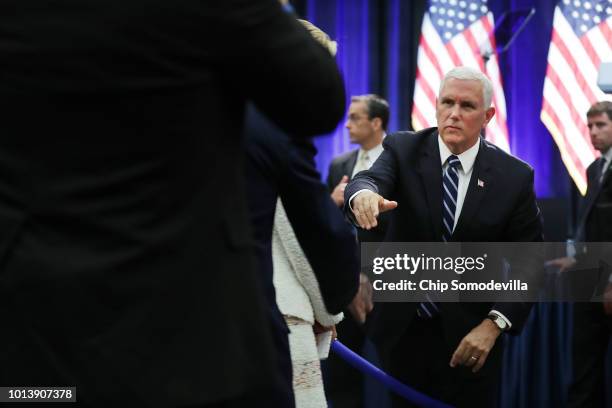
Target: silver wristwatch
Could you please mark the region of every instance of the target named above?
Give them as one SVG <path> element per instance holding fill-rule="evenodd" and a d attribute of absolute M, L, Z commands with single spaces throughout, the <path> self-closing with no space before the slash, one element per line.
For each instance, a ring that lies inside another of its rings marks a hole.
<path fill-rule="evenodd" d="M 490 313 L 487 317 L 489 319 L 494 322 L 501 331 L 504 332 L 508 329 L 508 325 L 506 321 L 498 315 L 494 313 Z"/>

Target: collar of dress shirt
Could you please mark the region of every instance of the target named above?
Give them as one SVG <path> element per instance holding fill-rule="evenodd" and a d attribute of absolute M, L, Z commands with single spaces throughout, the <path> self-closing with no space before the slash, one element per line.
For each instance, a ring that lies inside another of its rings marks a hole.
<path fill-rule="evenodd" d="M 467 150 L 457 156 L 461 163 L 464 174 L 468 174 L 472 169 L 477 155 L 479 150 L 480 144 L 480 137 L 477 142 L 471 147 Z M 440 135 L 438 133 L 438 142 L 440 153 L 441 165 L 444 166 L 449 156 L 453 154 L 449 149 L 444 143 Z"/>
<path fill-rule="evenodd" d="M 369 150 L 365 150 L 361 148 L 359 150 L 357 160 L 361 159 L 362 156 L 367 153 L 368 154 L 370 163 L 374 163 L 383 151 L 383 147 L 382 143 L 377 145 L 373 148 Z M 387 135 L 383 135 L 383 140 L 384 138 Z"/>

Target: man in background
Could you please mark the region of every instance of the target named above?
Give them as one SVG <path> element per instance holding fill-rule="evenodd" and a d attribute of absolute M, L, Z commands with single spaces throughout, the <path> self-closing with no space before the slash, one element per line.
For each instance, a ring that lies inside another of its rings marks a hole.
<path fill-rule="evenodd" d="M 568 406 L 572 408 L 583 407 L 605 407 L 606 386 L 605 381 L 605 359 L 612 330 L 612 279 L 604 291 L 604 302 L 578 302 L 573 304 L 573 331 L 572 356 L 573 376 L 569 391 Z M 612 161 L 612 102 L 604 101 L 593 104 L 587 113 L 587 122 L 593 148 L 601 152 L 601 157 L 594 161 L 587 169 L 587 192 L 581 204 L 575 242 L 612 242 L 612 179 L 609 165 Z M 601 272 L 610 272 L 597 269 L 579 268 L 586 257 L 597 258 L 596 254 L 586 246 L 587 253 L 580 253 L 575 256 L 553 260 L 551 264 L 559 266 L 561 273 L 577 265 L 576 276 L 571 277 L 572 284 L 580 287 L 595 288 Z"/>
<path fill-rule="evenodd" d="M 336 157 L 330 165 L 327 180 L 327 184 L 331 194 L 332 198 L 338 207 L 342 207 L 344 203 L 344 190 L 349 180 L 361 171 L 368 170 L 380 155 L 383 150 L 382 142 L 385 136 L 389 119 L 389 106 L 387 101 L 378 95 L 367 94 L 352 97 L 345 126 L 348 131 L 351 143 L 358 144 L 359 148 Z M 364 405 L 363 397 L 364 393 L 363 375 L 332 353 L 328 360 L 324 362 L 326 387 L 326 394 L 334 407 L 360 407 Z M 361 354 L 366 339 L 361 322 L 356 322 L 348 312 L 346 317 L 337 327 L 338 335 L 341 341 L 352 350 Z M 380 242 L 384 240 L 388 218 L 388 214 L 383 214 L 380 225 L 376 228 L 369 230 L 358 229 L 358 242 Z"/>
<path fill-rule="evenodd" d="M 344 203 L 344 189 L 353 176 L 361 171 L 369 169 L 383 151 L 382 141 L 385 135 L 389 119 L 389 106 L 387 101 L 377 95 L 371 94 L 352 96 L 345 127 L 348 131 L 350 142 L 359 145 L 359 148 L 348 152 L 334 158 L 329 167 L 327 184 L 332 194 L 332 198 L 338 207 L 342 207 Z M 365 234 L 364 237 L 375 238 L 374 236 Z"/>

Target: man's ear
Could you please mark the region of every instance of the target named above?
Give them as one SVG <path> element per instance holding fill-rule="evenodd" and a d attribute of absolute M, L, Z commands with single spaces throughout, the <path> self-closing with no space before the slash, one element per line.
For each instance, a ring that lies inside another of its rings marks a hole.
<path fill-rule="evenodd" d="M 482 127 L 484 128 L 489 122 L 492 119 L 496 112 L 495 107 L 492 106 L 486 110 L 485 115 L 485 121 Z"/>
<path fill-rule="evenodd" d="M 381 118 L 377 117 L 373 118 L 371 122 L 372 122 L 372 126 L 373 126 L 375 130 L 378 130 L 382 128 L 382 122 Z"/>

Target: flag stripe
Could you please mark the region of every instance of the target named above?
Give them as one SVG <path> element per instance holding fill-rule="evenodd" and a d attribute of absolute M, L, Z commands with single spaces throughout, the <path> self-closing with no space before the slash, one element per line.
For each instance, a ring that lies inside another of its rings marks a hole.
<path fill-rule="evenodd" d="M 607 20 L 599 24 L 598 28 L 600 29 L 603 35 L 603 37 L 608 39 L 608 49 L 610 49 L 612 36 L 612 19 L 607 19 Z"/>
<path fill-rule="evenodd" d="M 413 128 L 416 130 L 420 130 L 425 128 L 428 127 L 427 122 L 427 121 L 418 108 L 419 107 L 415 107 L 412 112 L 412 114 Z"/>
<path fill-rule="evenodd" d="M 561 41 L 559 36 L 553 35 L 553 43 L 566 61 L 570 69 L 573 73 L 574 79 L 589 100 L 595 100 L 596 98 L 595 94 L 585 79 L 582 70 L 578 66 L 577 61 L 572 56 L 565 43 Z M 583 59 L 581 60 L 582 69 L 587 70 L 588 62 L 590 60 L 583 48 Z"/>
<path fill-rule="evenodd" d="M 596 158 L 600 154 L 592 147 L 586 120 L 586 112 L 595 101 L 611 99 L 602 92 L 596 84 L 596 80 L 600 64 L 612 55 L 612 17 L 606 18 L 605 12 L 594 10 L 590 4 L 563 1 L 555 7 L 552 36 L 548 54 L 548 66 L 544 84 L 542 109 L 540 117 L 558 146 L 564 163 L 570 175 L 582 193 L 586 192 L 586 169 Z M 599 22 L 599 17 L 605 21 Z"/>
<path fill-rule="evenodd" d="M 462 8 L 460 2 L 449 2 L 438 8 L 439 4 L 432 2 L 424 16 L 417 60 L 417 75 L 414 93 L 412 119 L 414 129 L 436 126 L 435 109 L 436 99 L 440 84 L 445 73 L 456 66 L 469 66 L 483 71 L 493 82 L 493 93 L 492 102 L 496 109 L 496 114 L 487 126 L 486 137 L 503 150 L 509 151 L 508 132 L 506 121 L 506 107 L 493 34 L 494 19 L 492 13 L 488 11 L 486 0 L 466 0 Z M 491 51 L 489 61 L 485 64 L 481 53 Z"/>
<path fill-rule="evenodd" d="M 461 58 L 459 56 L 456 51 L 452 41 L 446 45 L 446 48 L 449 56 L 453 62 L 454 66 L 461 66 L 462 64 Z"/>
<path fill-rule="evenodd" d="M 568 112 L 573 123 L 576 127 L 579 134 L 584 140 L 588 140 L 588 129 L 583 117 L 586 112 L 584 109 L 582 114 L 576 111 L 575 102 L 577 101 L 572 101 L 572 97 L 566 87 L 557 74 L 554 67 L 550 66 L 547 74 L 555 89 L 563 100 L 568 109 Z M 574 93 L 578 98 L 580 94 L 575 92 Z M 573 85 L 569 83 L 566 85 L 570 86 Z"/>
<path fill-rule="evenodd" d="M 584 35 L 580 40 L 593 65 L 595 66 L 599 66 L 601 61 L 595 50 L 592 45 L 588 37 L 589 36 Z"/>
<path fill-rule="evenodd" d="M 421 38 L 420 45 L 420 51 L 424 52 L 427 58 L 431 63 L 439 77 L 443 77 L 444 74 L 442 69 L 437 58 L 434 54 L 429 46 L 429 43 Z"/>
<path fill-rule="evenodd" d="M 424 81 L 420 82 L 420 87 L 431 103 L 435 105 L 436 101 L 436 92 L 433 91 L 430 86 L 430 82 Z M 422 74 L 421 70 L 417 68 L 417 75 L 421 75 Z"/>
<path fill-rule="evenodd" d="M 471 50 L 472 55 L 475 55 L 480 56 L 480 50 L 475 38 L 474 39 L 474 35 L 471 30 L 466 30 L 464 35 L 462 38 L 466 41 L 468 45 Z M 485 71 L 484 62 L 482 59 L 483 58 L 478 58 L 476 62 L 481 71 Z"/>
<path fill-rule="evenodd" d="M 565 165 L 574 170 L 575 174 L 579 174 L 583 171 L 584 167 L 582 163 L 576 155 L 574 149 L 570 148 L 571 142 L 564 137 L 565 131 L 561 120 L 556 116 L 556 112 L 549 106 L 545 106 L 545 110 L 542 112 L 546 113 L 549 119 L 552 123 L 556 131 L 554 134 L 558 136 L 554 139 L 560 147 L 560 151 Z"/>

